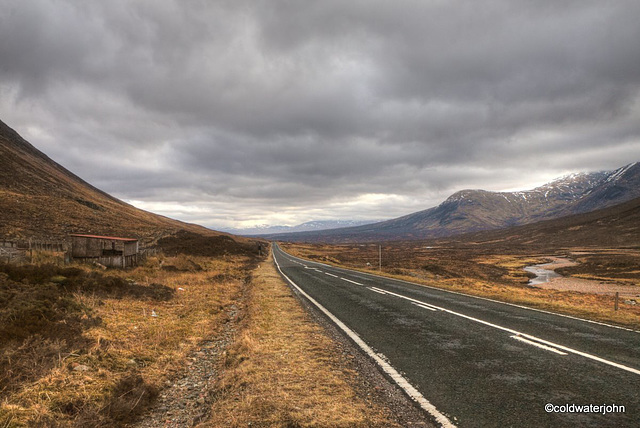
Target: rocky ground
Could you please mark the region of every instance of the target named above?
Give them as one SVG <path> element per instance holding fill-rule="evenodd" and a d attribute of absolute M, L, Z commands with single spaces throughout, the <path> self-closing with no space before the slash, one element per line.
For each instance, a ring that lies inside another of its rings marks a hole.
<path fill-rule="evenodd" d="M 214 385 L 218 368 L 218 364 L 226 349 L 232 343 L 238 328 L 238 317 L 240 308 L 233 304 L 227 314 L 228 320 L 224 327 L 221 335 L 214 339 L 201 342 L 196 350 L 187 358 L 186 367 L 172 380 L 167 381 L 156 402 L 140 419 L 138 423 L 131 426 L 136 428 L 181 427 L 191 427 L 207 419 L 213 398 Z"/>
<path fill-rule="evenodd" d="M 228 349 L 241 332 L 242 326 L 239 320 L 244 317 L 241 312 L 246 310 L 244 297 L 236 306 L 232 306 L 227 314 L 228 320 L 218 338 L 202 342 L 189 356 L 185 367 L 172 379 L 166 382 L 156 401 L 147 412 L 140 417 L 138 422 L 130 426 L 135 428 L 178 427 L 186 427 L 195 426 L 209 419 L 212 403 L 216 400 L 215 385 L 220 376 L 220 363 Z M 360 400 L 374 407 L 380 406 L 390 410 L 394 426 L 434 427 L 426 415 L 391 382 L 382 375 L 375 364 L 364 355 L 327 320 L 316 310 L 303 300 L 302 304 L 314 319 L 333 340 L 344 370 L 357 373 L 349 382 Z"/>

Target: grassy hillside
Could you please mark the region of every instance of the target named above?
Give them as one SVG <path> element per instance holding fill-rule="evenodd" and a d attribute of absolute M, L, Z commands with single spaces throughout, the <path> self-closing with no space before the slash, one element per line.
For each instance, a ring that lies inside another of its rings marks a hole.
<path fill-rule="evenodd" d="M 0 208 L 0 238 L 15 239 L 26 239 L 30 238 L 48 241 L 64 240 L 70 233 L 83 233 L 114 236 L 138 237 L 146 244 L 182 231 L 215 238 L 231 250 L 236 243 L 245 244 L 252 241 L 213 231 L 200 226 L 185 223 L 139 209 L 123 202 L 94 187 L 58 164 L 27 142 L 16 132 L 0 121 Z"/>
<path fill-rule="evenodd" d="M 438 242 L 442 244 L 486 244 L 494 248 L 499 247 L 514 249 L 519 247 L 526 248 L 530 251 L 543 251 L 550 248 L 576 247 L 580 246 L 597 247 L 640 247 L 640 197 L 622 204 L 588 213 L 569 216 L 554 220 L 544 221 L 529 225 L 514 227 L 502 230 L 463 235 Z"/>

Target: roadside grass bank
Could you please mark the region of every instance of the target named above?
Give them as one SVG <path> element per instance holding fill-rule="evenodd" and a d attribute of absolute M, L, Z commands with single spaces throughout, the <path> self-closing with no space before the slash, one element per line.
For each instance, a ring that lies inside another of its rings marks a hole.
<path fill-rule="evenodd" d="M 379 245 L 323 245 L 280 243 L 281 247 L 292 255 L 314 261 L 462 293 L 506 302 L 640 330 L 640 304 L 633 305 L 622 302 L 616 312 L 614 296 L 536 288 L 527 285 L 530 275 L 523 270 L 525 266 L 547 262 L 551 256 L 571 256 L 570 248 L 548 255 L 537 253 L 494 253 L 491 249 L 475 248 L 471 249 L 426 247 L 415 244 L 386 245 L 383 251 L 382 271 L 379 270 Z M 628 284 L 636 284 L 640 293 L 636 264 L 628 262 L 630 252 L 623 252 L 626 263 L 623 270 L 615 257 L 617 252 L 590 249 L 590 253 L 599 254 L 597 276 L 599 280 L 609 279 Z M 562 274 L 579 273 L 585 277 L 590 265 L 562 269 Z M 603 275 L 602 271 L 609 272 L 608 278 Z M 640 258 L 634 255 L 637 264 Z M 604 259 L 610 260 L 608 264 L 604 263 Z M 578 261 L 587 256 L 581 255 Z"/>
<path fill-rule="evenodd" d="M 390 427 L 399 426 L 384 406 L 361 397 L 354 387 L 358 374 L 345 363 L 345 357 L 338 346 L 304 309 L 277 272 L 271 259 L 261 264 L 254 272 L 251 288 L 248 295 L 247 313 L 243 321 L 244 325 L 239 336 L 226 355 L 223 372 L 217 383 L 217 397 L 213 405 L 210 419 L 202 427 L 238 426 L 269 427 Z"/>
<path fill-rule="evenodd" d="M 165 383 L 184 366 L 186 356 L 203 340 L 215 340 L 226 320 L 228 309 L 240 298 L 248 274 L 255 266 L 255 258 L 238 255 L 217 258 L 179 255 L 172 257 L 149 257 L 143 265 L 126 271 L 101 269 L 85 265 L 62 265 L 61 260 L 48 260 L 42 265 L 0 265 L 0 427 L 79 427 L 122 426 L 134 420 L 147 409 Z"/>

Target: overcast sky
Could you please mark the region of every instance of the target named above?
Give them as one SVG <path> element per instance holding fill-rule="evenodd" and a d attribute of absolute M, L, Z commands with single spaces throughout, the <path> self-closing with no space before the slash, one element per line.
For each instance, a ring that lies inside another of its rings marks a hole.
<path fill-rule="evenodd" d="M 326 219 L 386 219 L 429 208 L 463 187 L 496 190 L 528 189 L 570 172 L 614 169 L 640 159 L 640 1 L 616 1 L 480 1 L 268 0 L 263 1 L 115 0 L 0 0 L 0 118 L 43 152 L 94 185 L 143 209 L 212 227 L 289 224 Z"/>

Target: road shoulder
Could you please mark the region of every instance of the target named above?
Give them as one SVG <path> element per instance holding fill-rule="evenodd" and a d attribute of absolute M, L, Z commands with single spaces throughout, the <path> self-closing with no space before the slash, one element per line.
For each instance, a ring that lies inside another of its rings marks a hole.
<path fill-rule="evenodd" d="M 217 396 L 211 412 L 211 419 L 201 426 L 380 426 L 432 426 L 424 421 L 426 417 L 421 411 L 378 371 L 377 367 L 366 357 L 329 322 L 303 300 L 297 298 L 278 274 L 271 260 L 262 264 L 254 273 L 247 312 L 242 330 L 229 350 L 224 361 L 225 367 L 217 385 Z"/>

